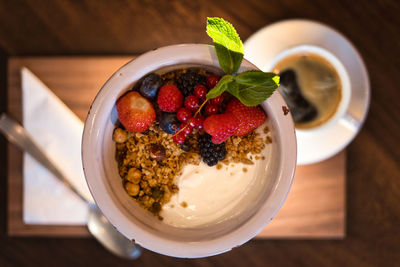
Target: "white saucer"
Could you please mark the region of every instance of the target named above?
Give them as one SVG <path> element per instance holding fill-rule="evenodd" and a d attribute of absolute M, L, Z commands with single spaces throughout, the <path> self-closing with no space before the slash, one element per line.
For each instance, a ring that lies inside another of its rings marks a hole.
<path fill-rule="evenodd" d="M 345 68 L 349 76 L 350 80 L 351 92 L 350 103 L 347 110 L 347 115 L 329 128 L 323 131 L 310 135 L 306 135 L 298 131 L 296 133 L 298 150 L 297 165 L 303 165 L 318 162 L 328 158 L 336 154 L 348 145 L 358 133 L 366 117 L 369 106 L 370 98 L 370 86 L 368 74 L 362 58 L 356 49 L 342 34 L 331 28 L 323 24 L 307 20 L 287 20 L 272 24 L 261 29 L 247 39 L 244 44 L 245 50 L 245 58 L 264 71 L 272 71 L 268 67 L 273 59 L 282 51 L 289 48 L 300 45 L 312 45 L 321 47 L 335 55 L 341 62 Z"/>

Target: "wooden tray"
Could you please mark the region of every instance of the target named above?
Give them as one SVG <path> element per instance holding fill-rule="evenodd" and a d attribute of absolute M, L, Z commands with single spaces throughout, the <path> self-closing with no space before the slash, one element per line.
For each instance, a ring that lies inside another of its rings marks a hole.
<path fill-rule="evenodd" d="M 339 239 L 345 237 L 345 152 L 343 151 L 334 157 L 318 164 L 298 167 L 291 191 L 286 201 L 274 220 L 262 231 L 258 234 L 256 238 L 332 238 Z M 27 67 L 45 83 L 51 90 L 75 112 L 80 119 L 84 120 L 91 102 L 101 87 L 111 74 L 134 57 L 17 57 L 9 59 L 8 72 L 8 113 L 18 120 L 22 119 L 21 83 L 20 70 L 22 66 Z M 22 152 L 10 144 L 8 150 L 8 234 L 12 236 L 90 236 L 85 226 L 41 225 L 28 225 L 23 222 L 22 212 L 22 186 Z"/>

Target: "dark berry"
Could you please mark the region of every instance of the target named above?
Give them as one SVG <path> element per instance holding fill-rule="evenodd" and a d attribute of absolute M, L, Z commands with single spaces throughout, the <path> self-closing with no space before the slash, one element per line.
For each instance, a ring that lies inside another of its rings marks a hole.
<path fill-rule="evenodd" d="M 217 105 L 217 106 L 221 104 L 222 104 L 223 100 L 223 95 L 220 95 L 210 100 L 210 103 L 213 104 Z"/>
<path fill-rule="evenodd" d="M 188 121 L 191 117 L 192 113 L 189 109 L 183 107 L 181 108 L 177 111 L 177 119 L 182 122 L 184 122 Z"/>
<path fill-rule="evenodd" d="M 208 75 L 206 82 L 209 89 L 210 89 L 214 88 L 217 83 L 219 82 L 220 78 L 219 76 L 214 75 L 210 75 L 209 77 Z"/>
<path fill-rule="evenodd" d="M 188 152 L 190 151 L 190 144 L 189 146 L 188 142 L 184 142 L 184 143 L 180 145 L 180 147 L 183 151 Z"/>
<path fill-rule="evenodd" d="M 191 126 L 195 128 L 200 130 L 201 129 L 203 128 L 204 118 L 202 115 L 198 115 L 195 117 L 190 118 L 189 122 Z"/>
<path fill-rule="evenodd" d="M 185 141 L 185 134 L 182 132 L 180 132 L 176 134 L 173 137 L 173 141 L 178 144 L 183 144 Z"/>
<path fill-rule="evenodd" d="M 211 116 L 209 115 L 217 114 L 219 109 L 217 104 L 207 103 L 205 107 L 205 111 L 206 115 Z"/>
<path fill-rule="evenodd" d="M 201 99 L 205 99 L 207 92 L 207 88 L 203 85 L 197 85 L 194 90 L 194 95 Z"/>
<path fill-rule="evenodd" d="M 211 135 L 206 134 L 199 136 L 198 142 L 200 153 L 201 156 L 204 162 L 209 166 L 213 166 L 217 164 L 219 160 L 223 160 L 225 158 L 226 154 L 225 143 L 217 144 L 212 143 L 211 139 Z"/>
<path fill-rule="evenodd" d="M 144 78 L 140 86 L 139 91 L 141 95 L 148 99 L 152 100 L 156 98 L 158 91 L 163 85 L 163 81 L 160 75 L 153 73 L 151 73 L 144 77 Z"/>
<path fill-rule="evenodd" d="M 171 134 L 175 133 L 179 126 L 179 122 L 176 116 L 176 113 L 171 113 L 163 112 L 160 119 L 160 127 L 166 132 L 170 134 Z"/>
<path fill-rule="evenodd" d="M 189 95 L 185 100 L 184 102 L 184 106 L 191 111 L 197 111 L 199 107 L 199 99 L 194 95 Z"/>
<path fill-rule="evenodd" d="M 193 126 L 191 124 L 187 123 L 182 123 L 181 122 L 180 127 L 179 129 L 183 131 L 182 132 L 186 135 L 185 136 L 191 133 L 193 128 Z"/>
<path fill-rule="evenodd" d="M 201 84 L 206 85 L 206 77 L 197 73 L 193 72 L 189 72 L 187 73 L 181 74 L 178 78 L 176 82 L 177 86 L 182 93 L 185 97 L 190 95 L 194 93 L 194 90 L 195 86 Z"/>

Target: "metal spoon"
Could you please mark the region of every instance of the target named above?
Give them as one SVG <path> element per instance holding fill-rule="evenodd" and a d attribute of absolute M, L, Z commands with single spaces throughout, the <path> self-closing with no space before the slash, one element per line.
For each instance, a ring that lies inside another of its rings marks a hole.
<path fill-rule="evenodd" d="M 137 259 L 141 254 L 141 247 L 125 237 L 114 228 L 103 215 L 95 203 L 88 199 L 78 191 L 58 169 L 53 163 L 39 147 L 21 125 L 3 113 L 0 117 L 0 130 L 10 142 L 27 152 L 34 158 L 51 172 L 62 182 L 85 202 L 89 205 L 89 210 L 87 222 L 87 226 L 90 233 L 107 249 L 116 255 L 124 258 L 133 259 Z"/>

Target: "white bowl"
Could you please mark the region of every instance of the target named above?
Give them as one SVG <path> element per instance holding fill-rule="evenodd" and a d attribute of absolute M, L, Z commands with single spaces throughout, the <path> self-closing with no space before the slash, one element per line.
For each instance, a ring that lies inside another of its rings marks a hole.
<path fill-rule="evenodd" d="M 170 256 L 191 258 L 208 256 L 222 253 L 242 244 L 252 238 L 271 221 L 282 205 L 291 187 L 296 165 L 296 142 L 294 125 L 290 114 L 284 115 L 282 107 L 286 105 L 278 90 L 266 101 L 262 105 L 268 116 L 273 143 L 269 145 L 266 153 L 268 157 L 258 171 L 253 188 L 248 194 L 251 201 L 243 201 L 240 208 L 241 212 L 219 223 L 191 228 L 180 228 L 167 225 L 148 212 L 143 209 L 127 195 L 121 183 L 114 154 L 115 148 L 112 138 L 112 134 L 117 118 L 115 107 L 116 100 L 127 91 L 131 89 L 135 82 L 148 73 L 161 69 L 167 70 L 171 68 L 198 66 L 214 71 L 221 72 L 215 50 L 213 46 L 198 44 L 185 44 L 160 48 L 139 56 L 122 67 L 106 82 L 97 95 L 90 108 L 85 124 L 82 145 L 82 159 L 87 183 L 95 201 L 105 216 L 123 235 L 150 250 Z M 244 59 L 239 72 L 257 68 Z"/>

